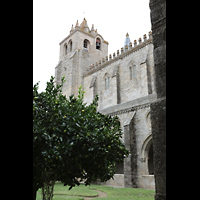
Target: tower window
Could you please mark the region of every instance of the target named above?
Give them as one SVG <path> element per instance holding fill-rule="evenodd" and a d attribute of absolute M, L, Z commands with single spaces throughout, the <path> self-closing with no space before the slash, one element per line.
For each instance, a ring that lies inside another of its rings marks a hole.
<path fill-rule="evenodd" d="M 97 38 L 96 41 L 96 49 L 99 49 L 100 51 L 101 46 L 101 42 L 100 38 Z"/>
<path fill-rule="evenodd" d="M 83 43 L 83 47 L 85 48 L 89 48 L 89 42 L 86 38 Z"/>

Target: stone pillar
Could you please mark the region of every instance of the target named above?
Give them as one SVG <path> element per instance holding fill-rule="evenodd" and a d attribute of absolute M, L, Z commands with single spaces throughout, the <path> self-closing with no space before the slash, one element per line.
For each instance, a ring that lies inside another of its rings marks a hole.
<path fill-rule="evenodd" d="M 154 60 L 155 80 L 155 84 L 157 96 L 157 101 L 151 104 L 151 119 L 152 131 L 153 143 L 154 165 L 154 173 L 156 192 L 155 196 L 155 200 L 166 200 L 166 46 L 165 42 L 166 38 L 166 0 L 150 0 L 149 7 L 150 5 L 151 15 L 152 33 L 154 48 Z"/>
<path fill-rule="evenodd" d="M 133 186 L 133 182 L 132 165 L 132 155 L 130 152 L 130 155 L 126 158 L 124 160 L 124 185 L 125 187 L 132 188 Z M 131 147 L 130 132 L 129 125 L 125 125 L 124 128 L 124 142 L 127 149 L 131 152 Z"/>
<path fill-rule="evenodd" d="M 137 155 L 136 140 L 134 132 L 134 130 L 133 117 L 129 124 L 124 124 L 124 143 L 126 147 L 130 152 L 130 155 L 126 158 L 124 160 L 124 186 L 127 187 L 132 188 L 137 188 Z M 133 116 L 134 118 L 135 113 L 134 111 Z"/>

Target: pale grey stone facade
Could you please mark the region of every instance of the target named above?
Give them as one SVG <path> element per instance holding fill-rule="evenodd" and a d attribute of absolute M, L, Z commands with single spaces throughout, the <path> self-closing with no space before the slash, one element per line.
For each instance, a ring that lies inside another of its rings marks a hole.
<path fill-rule="evenodd" d="M 155 187 L 153 171 L 152 139 L 151 132 L 150 109 L 150 104 L 156 100 L 157 96 L 155 92 L 154 73 L 153 43 L 150 31 L 149 36 L 143 35 L 143 41 L 140 37 L 137 43 L 136 39 L 133 45 L 130 43 L 113 54 L 108 56 L 108 43 L 95 29 L 93 25 L 90 31 L 86 19 L 79 25 L 77 20 L 75 28 L 72 26 L 70 33 L 65 39 L 60 42 L 60 55 L 59 62 L 55 69 L 56 84 L 60 82 L 61 77 L 65 76 L 66 81 L 63 88 L 63 93 L 68 96 L 72 94 L 77 96 L 80 85 L 84 86 L 84 102 L 90 104 L 95 96 L 98 95 L 99 99 L 98 111 L 113 116 L 117 115 L 120 120 L 123 133 L 123 140 L 126 146 L 131 152 L 128 158 L 125 159 L 123 164 L 119 165 L 117 172 L 113 180 L 108 181 L 104 184 L 128 187 L 135 187 L 153 189 Z M 131 39 L 126 38 L 125 43 Z M 127 33 L 126 37 L 130 37 Z"/>

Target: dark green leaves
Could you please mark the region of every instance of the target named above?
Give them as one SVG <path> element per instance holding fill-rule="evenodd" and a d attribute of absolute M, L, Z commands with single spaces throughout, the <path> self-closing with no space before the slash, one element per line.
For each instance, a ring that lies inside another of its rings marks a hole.
<path fill-rule="evenodd" d="M 64 76 L 62 79 L 62 84 L 55 86 L 54 77 L 51 78 L 47 85 L 45 92 L 38 93 L 38 82 L 33 88 L 33 152 L 34 184 L 38 187 L 42 186 L 45 176 L 44 172 L 50 171 L 56 179 L 72 187 L 79 184 L 78 177 L 81 180 L 85 180 L 85 184 L 87 185 L 99 179 L 105 181 L 113 177 L 116 163 L 123 161 L 124 155 L 128 156 L 129 152 L 121 141 L 122 134 L 119 121 L 117 117 L 107 116 L 97 112 L 98 100 L 98 96 L 97 95 L 90 105 L 83 104 L 84 93 L 81 86 L 79 89 L 78 97 L 72 95 L 68 98 L 62 94 L 62 86 L 64 82 Z"/>

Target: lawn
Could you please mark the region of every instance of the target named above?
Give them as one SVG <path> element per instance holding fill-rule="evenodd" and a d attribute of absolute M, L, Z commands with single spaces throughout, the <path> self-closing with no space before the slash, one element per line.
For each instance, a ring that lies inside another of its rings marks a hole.
<path fill-rule="evenodd" d="M 52 199 L 59 200 L 84 200 L 84 196 L 90 197 L 94 197 L 98 195 L 98 192 L 95 190 L 99 190 L 104 192 L 107 193 L 108 197 L 100 198 L 93 198 L 96 200 L 154 200 L 155 191 L 154 190 L 150 190 L 135 188 L 116 188 L 100 185 L 93 185 L 87 186 L 87 187 L 82 184 L 73 188 L 70 190 L 67 189 L 70 187 L 65 186 L 64 187 L 62 183 L 56 183 L 54 187 L 54 198 Z M 42 200 L 42 198 L 41 189 L 37 192 L 37 196 L 36 200 Z"/>

